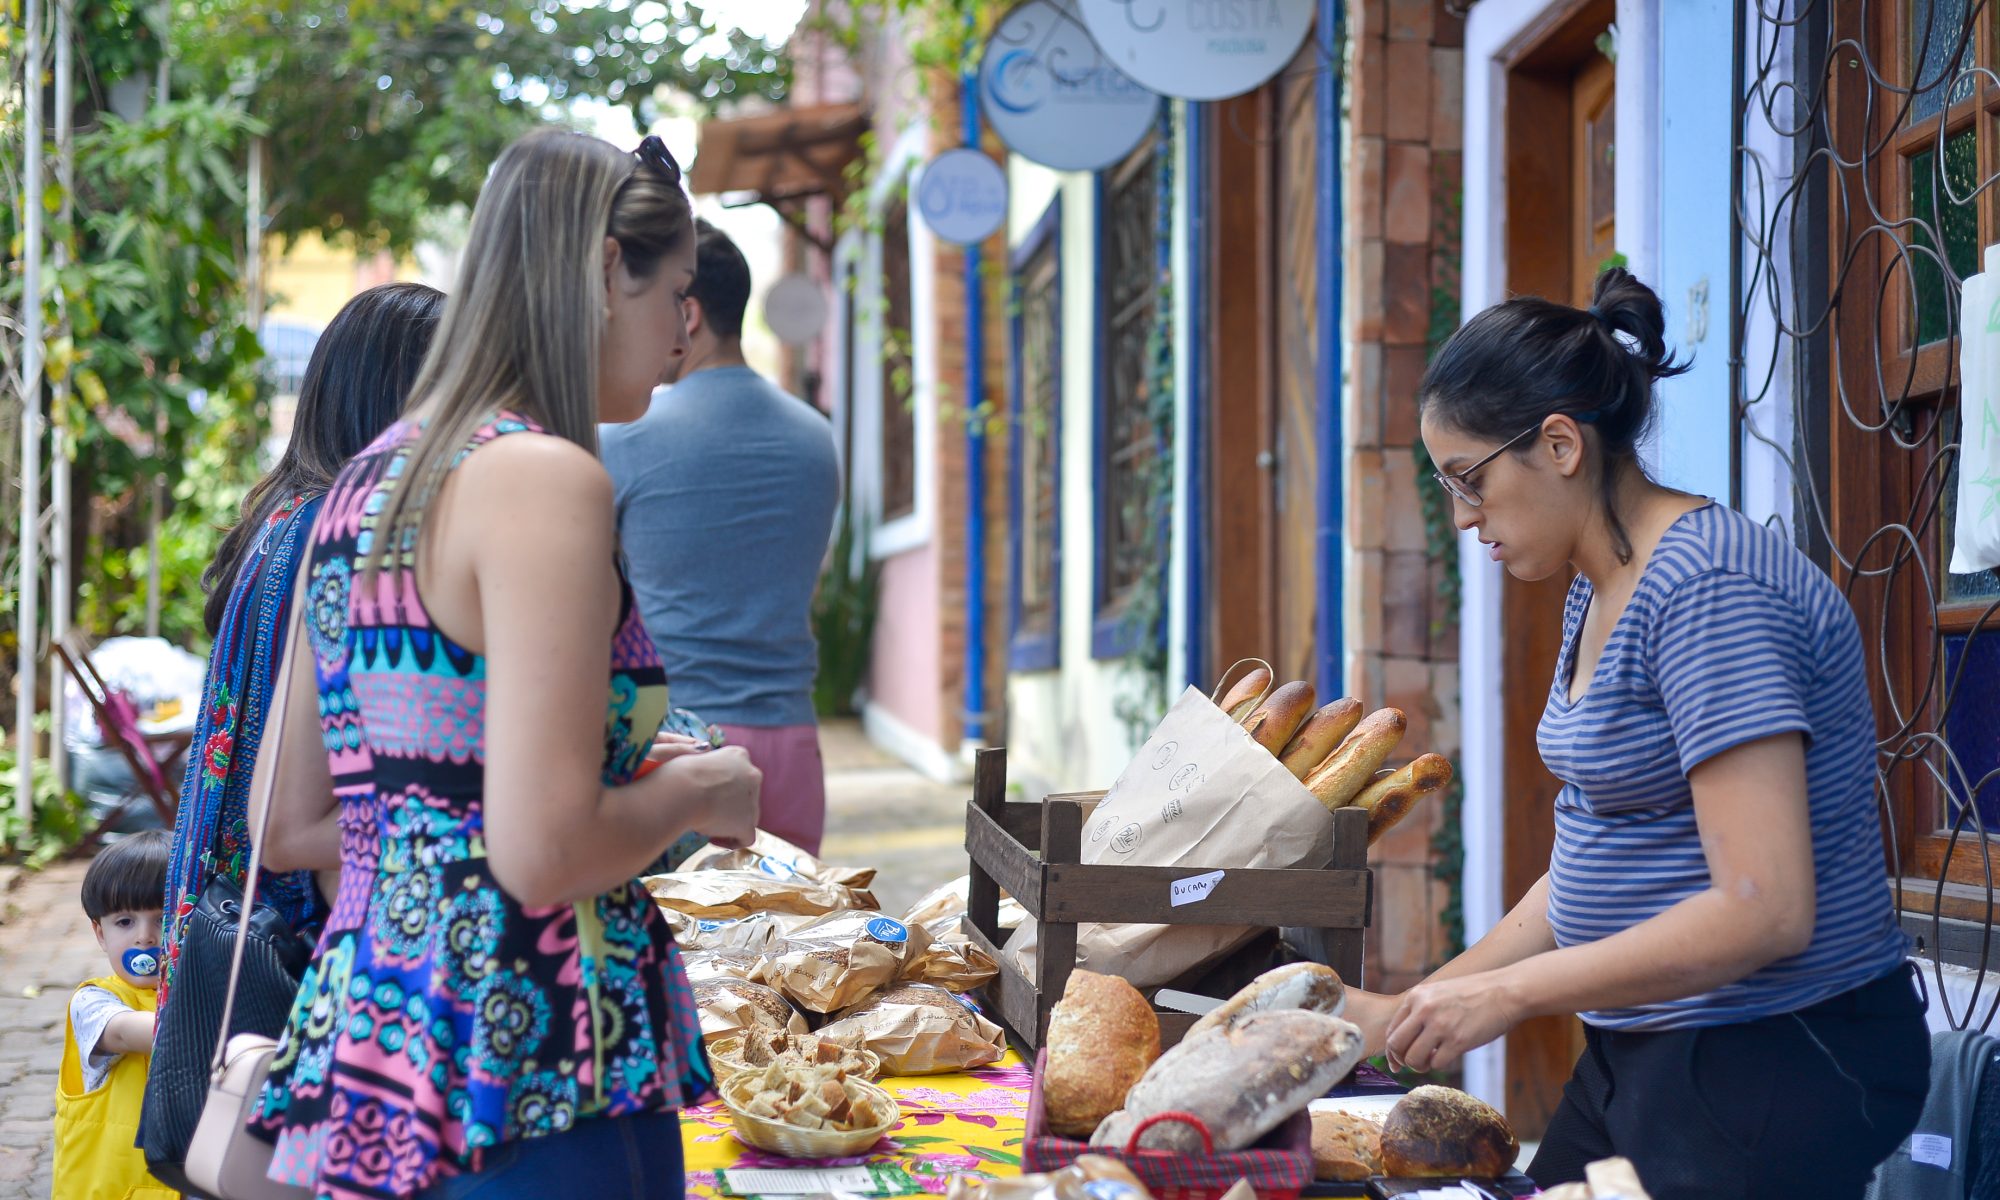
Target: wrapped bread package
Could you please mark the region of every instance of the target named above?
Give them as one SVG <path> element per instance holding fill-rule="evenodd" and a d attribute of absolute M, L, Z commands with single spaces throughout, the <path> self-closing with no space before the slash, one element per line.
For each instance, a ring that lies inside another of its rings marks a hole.
<path fill-rule="evenodd" d="M 970 1003 L 941 988 L 924 984 L 903 984 L 840 1013 L 835 1021 L 818 1031 L 822 1039 L 867 1049 L 881 1057 L 885 1075 L 919 1075 L 960 1071 L 996 1062 L 1005 1054 L 1005 1036 L 1001 1028 L 981 1015 Z"/>
<path fill-rule="evenodd" d="M 954 1176 L 945 1200 L 1152 1200 L 1152 1195 L 1123 1162 L 1103 1155 L 1082 1155 L 1071 1165 L 1050 1173 L 996 1178 L 967 1174 Z"/>
<path fill-rule="evenodd" d="M 683 955 L 683 966 L 691 986 L 723 979 L 749 980 L 757 964 L 757 956 L 728 952 L 698 952 Z"/>
<path fill-rule="evenodd" d="M 674 909 L 663 911 L 676 943 L 687 951 L 755 955 L 783 937 L 789 929 L 813 918 L 795 918 L 789 925 L 776 914 L 761 912 L 740 918 L 720 920 L 696 917 Z"/>
<path fill-rule="evenodd" d="M 900 978 L 920 947 L 930 946 L 929 934 L 920 926 L 909 926 L 874 911 L 844 911 L 828 915 L 803 926 L 761 954 L 752 978 L 776 989 L 797 1005 L 815 1013 L 829 1013 L 856 1003 Z"/>
<path fill-rule="evenodd" d="M 775 990 L 755 982 L 725 977 L 694 984 L 693 989 L 704 1043 L 711 1043 L 722 1038 L 762 1030 L 780 1034 L 803 1034 L 808 1031 L 804 1018 Z"/>
<path fill-rule="evenodd" d="M 848 868 L 829 864 L 799 847 L 769 832 L 758 830 L 750 847 L 732 849 L 709 845 L 691 856 L 676 870 L 680 873 L 715 870 L 737 870 L 758 871 L 777 878 L 830 883 L 857 890 L 866 889 L 878 875 L 875 868 Z M 871 896 L 867 903 L 856 907 L 876 907 Z"/>
<path fill-rule="evenodd" d="M 900 977 L 905 982 L 932 984 L 954 992 L 970 991 L 991 981 L 998 973 L 997 965 L 986 951 L 974 943 L 961 939 L 950 939 L 931 933 L 915 950 Z M 911 923 L 909 927 L 914 932 L 928 927 Z"/>
<path fill-rule="evenodd" d="M 934 889 L 916 902 L 902 918 L 906 923 L 923 924 L 935 937 L 947 940 L 966 940 L 960 926 L 967 913 L 969 902 L 969 875 L 962 875 Z M 1002 892 L 998 910 L 998 925 L 1001 930 L 1014 930 L 1028 917 L 1026 911 L 1015 899 Z"/>
<path fill-rule="evenodd" d="M 808 917 L 815 917 L 837 911 L 875 908 L 873 895 L 840 884 L 801 879 L 781 879 L 755 870 L 710 870 L 648 876 L 642 881 L 659 907 L 690 917 L 718 921 L 738 919 L 760 912 Z"/>

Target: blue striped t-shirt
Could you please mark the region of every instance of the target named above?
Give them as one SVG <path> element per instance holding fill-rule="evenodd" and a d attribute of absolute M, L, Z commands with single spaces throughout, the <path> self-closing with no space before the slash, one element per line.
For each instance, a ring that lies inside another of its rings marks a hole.
<path fill-rule="evenodd" d="M 1726 507 L 1714 503 L 1682 515 L 1659 541 L 1580 701 L 1568 702 L 1577 641 L 1593 590 L 1580 575 L 1567 595 L 1561 656 L 1538 733 L 1540 755 L 1564 785 L 1555 803 L 1556 838 L 1549 875 L 1548 918 L 1559 947 L 1586 943 L 1621 932 L 1710 886 L 1687 775 L 1698 763 L 1749 741 L 1793 731 L 1805 734 L 1807 788 L 1817 885 L 1816 925 L 1807 950 L 1710 992 L 1665 1003 L 1582 1013 L 1583 1020 L 1601 1028 L 1663 1030 L 1740 1022 L 1796 1010 L 1873 980 L 1904 961 L 1907 942 L 1892 913 L 1875 791 L 1875 732 L 1857 621 L 1833 581 L 1783 538 Z"/>

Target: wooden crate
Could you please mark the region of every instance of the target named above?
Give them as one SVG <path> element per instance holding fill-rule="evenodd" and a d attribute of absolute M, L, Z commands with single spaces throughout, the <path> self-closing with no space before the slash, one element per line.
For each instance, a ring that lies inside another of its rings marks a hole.
<path fill-rule="evenodd" d="M 969 932 L 999 962 L 999 975 L 983 990 L 989 1012 L 1032 1052 L 1043 1041 L 1051 1008 L 1062 995 L 1075 962 L 1079 922 L 1247 925 L 1269 930 L 1217 968 L 1166 985 L 1213 995 L 1227 995 L 1258 972 L 1280 962 L 1308 959 L 1330 965 L 1350 985 L 1361 986 L 1364 937 L 1372 912 L 1372 875 L 1366 866 L 1367 813 L 1353 808 L 1335 811 L 1335 852 L 1323 869 L 1229 869 L 1199 906 L 1173 907 L 1169 900 L 1171 883 L 1218 869 L 1191 865 L 1167 867 L 1080 863 L 1082 826 L 1103 792 L 1055 794 L 1038 803 L 1007 799 L 1005 749 L 988 749 L 977 755 L 965 844 L 970 859 Z M 998 899 L 1004 889 L 1040 923 L 1034 978 L 1029 978 L 998 950 L 1008 936 L 998 926 Z M 1186 1014 L 1161 1011 L 1162 1046 L 1176 1043 L 1196 1018 Z"/>

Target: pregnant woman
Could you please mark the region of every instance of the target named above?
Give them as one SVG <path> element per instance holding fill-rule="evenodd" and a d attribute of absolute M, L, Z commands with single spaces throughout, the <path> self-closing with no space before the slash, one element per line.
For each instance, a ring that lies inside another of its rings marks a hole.
<path fill-rule="evenodd" d="M 635 420 L 686 337 L 681 303 L 695 268 L 692 218 L 676 164 L 656 137 L 631 154 L 581 134 L 545 129 L 518 140 L 495 164 L 476 206 L 459 276 L 406 415 L 340 473 L 315 528 L 303 579 L 281 742 L 258 765 L 274 771 L 273 826 L 264 852 L 275 868 L 341 868 L 339 891 L 273 1063 L 253 1129 L 276 1141 L 271 1178 L 326 1197 L 681 1196 L 679 1109 L 702 1098 L 711 1085 L 689 986 L 666 926 L 638 876 L 686 831 L 738 846 L 754 832 L 760 777 L 740 749 L 653 748 L 667 705 L 666 678 L 617 564 L 611 482 L 595 454 L 597 423 Z"/>
<path fill-rule="evenodd" d="M 1549 871 L 1479 943 L 1400 997 L 1358 994 L 1349 1009 L 1376 1047 L 1418 1071 L 1444 1068 L 1531 1016 L 1578 1013 L 1588 1040 L 1529 1172 L 1543 1187 L 1582 1178 L 1586 1162 L 1624 1154 L 1657 1200 L 1860 1196 L 1873 1170 L 1914 1127 L 1928 1083 L 1929 1037 L 1886 885 L 1875 785 L 1875 733 L 1856 619 L 1837 586 L 1782 536 L 1721 505 L 1649 481 L 1635 450 L 1653 415 L 1655 380 L 1684 370 L 1669 359 L 1658 297 L 1621 269 L 1603 274 L 1587 311 L 1527 297 L 1479 313 L 1443 346 L 1420 386 L 1421 431 L 1460 529 L 1471 529 L 1513 576 L 1532 581 L 1575 569 L 1563 615 L 1562 649 L 1538 733 L 1542 759 L 1564 785 L 1555 803 L 1556 840 Z"/>

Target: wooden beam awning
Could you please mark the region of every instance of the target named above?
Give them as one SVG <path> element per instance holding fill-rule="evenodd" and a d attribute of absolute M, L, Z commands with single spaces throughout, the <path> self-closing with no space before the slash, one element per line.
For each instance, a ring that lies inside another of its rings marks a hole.
<path fill-rule="evenodd" d="M 861 155 L 860 137 L 870 126 L 869 115 L 859 103 L 804 107 L 785 107 L 753 115 L 704 121 L 699 127 L 696 159 L 688 175 L 695 194 L 749 193 L 775 207 L 816 195 L 831 195 L 837 204 L 847 187 L 846 167 Z"/>

